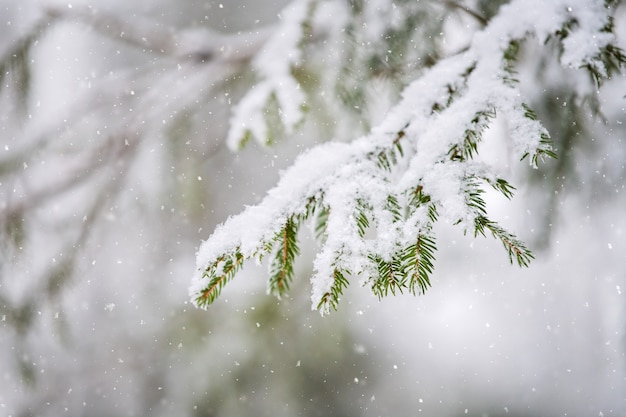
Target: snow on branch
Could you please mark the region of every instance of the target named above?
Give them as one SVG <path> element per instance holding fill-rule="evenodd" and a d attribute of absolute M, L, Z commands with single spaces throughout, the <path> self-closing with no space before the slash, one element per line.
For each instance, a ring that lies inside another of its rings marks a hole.
<path fill-rule="evenodd" d="M 555 157 L 548 134 L 532 110 L 524 101 L 516 80 L 515 65 L 521 42 L 534 37 L 539 43 L 555 37 L 562 42 L 561 64 L 586 68 L 598 80 L 609 75 L 606 60 L 616 72 L 624 62 L 622 51 L 615 46 L 608 13 L 602 1 L 542 1 L 516 0 L 505 6 L 473 39 L 466 52 L 442 59 L 405 88 L 400 101 L 379 125 L 367 135 L 348 144 L 330 143 L 318 146 L 299 157 L 262 202 L 227 220 L 201 246 L 197 254 L 197 269 L 190 291 L 194 303 L 203 309 L 216 299 L 225 283 L 231 280 L 247 258 L 254 258 L 260 262 L 265 254 L 272 254 L 268 292 L 281 296 L 288 287 L 293 275 L 293 261 L 298 254 L 297 233 L 303 222 L 312 221 L 321 246 L 315 260 L 312 281 L 312 306 L 323 313 L 336 307 L 350 277 L 357 277 L 379 297 L 404 291 L 421 294 L 430 286 L 436 249 L 433 225 L 440 220 L 459 225 L 476 236 L 490 234 L 502 243 L 512 263 L 527 267 L 533 256 L 524 243 L 491 219 L 482 195 L 488 185 L 510 199 L 515 188 L 497 175 L 491 161 L 477 162 L 475 157 L 481 149 L 482 134 L 497 113 L 506 118 L 514 154 L 536 166 L 543 157 Z M 240 105 L 234 121 L 244 117 L 258 121 L 253 134 L 263 135 L 263 106 L 276 85 L 271 80 L 289 78 L 287 67 L 300 58 L 294 35 L 288 49 L 290 58 L 280 67 L 263 74 L 268 78 L 243 101 L 256 100 L 256 107 Z M 308 2 L 295 2 L 292 22 L 283 21 L 283 27 L 301 26 Z M 256 62 L 262 72 L 268 69 L 261 57 Z M 234 125 L 235 137 L 240 137 L 243 128 Z"/>
<path fill-rule="evenodd" d="M 272 100 L 278 108 L 279 117 L 286 134 L 292 134 L 295 126 L 302 120 L 305 97 L 299 85 L 292 75 L 292 69 L 298 64 L 302 54 L 301 48 L 307 34 L 306 31 L 313 13 L 316 2 L 311 0 L 297 0 L 281 13 L 281 22 L 251 63 L 261 80 L 257 85 L 253 86 L 235 107 L 227 140 L 229 147 L 233 149 L 239 149 L 252 137 L 265 146 L 274 142 L 272 129 L 276 130 L 269 121 L 266 112 L 271 111 Z"/>

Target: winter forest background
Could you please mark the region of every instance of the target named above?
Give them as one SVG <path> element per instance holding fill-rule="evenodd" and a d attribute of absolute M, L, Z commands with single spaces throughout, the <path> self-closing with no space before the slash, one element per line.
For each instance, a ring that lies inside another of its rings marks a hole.
<path fill-rule="evenodd" d="M 267 294 L 267 267 L 248 263 L 206 311 L 193 306 L 188 289 L 196 268 L 196 251 L 217 225 L 251 205 L 258 204 L 303 151 L 330 141 L 349 143 L 380 125 L 401 96 L 402 89 L 444 60 L 471 51 L 472 36 L 489 25 L 507 1 L 250 1 L 24 1 L 0 0 L 0 414 L 10 416 L 471 416 L 626 416 L 626 349 L 625 86 L 623 70 L 614 69 L 598 87 L 588 71 L 560 65 L 558 35 L 545 42 L 538 33 L 516 46 L 514 58 L 503 67 L 550 134 L 559 159 L 542 161 L 536 169 L 507 150 L 511 119 L 493 116 L 478 152 L 517 189 L 511 201 L 493 192 L 484 194 L 490 215 L 526 243 L 536 257 L 526 269 L 511 264 L 498 239 L 478 237 L 444 218 L 433 226 L 437 235 L 432 287 L 417 298 L 406 291 L 380 298 L 352 277 L 335 311 L 323 316 L 311 308 L 311 285 L 316 247 L 313 234 L 303 229 L 291 289 L 279 299 Z M 618 47 L 626 44 L 626 5 L 610 0 Z M 274 33 L 297 27 L 310 41 L 296 44 L 298 33 L 290 32 L 266 58 L 257 58 Z M 593 17 L 602 1 L 554 1 L 572 13 L 583 10 Z M 318 17 L 289 25 L 295 9 L 314 5 Z M 552 2 L 526 1 L 537 14 L 537 28 L 544 24 Z M 304 119 L 289 105 L 305 93 Z M 291 78 L 300 84 L 288 95 Z M 266 116 L 255 120 L 255 106 Z M 269 84 L 276 94 L 262 95 Z M 248 97 L 248 111 L 238 104 Z M 448 102 L 433 111 L 447 111 Z M 250 122 L 248 133 L 238 128 Z"/>

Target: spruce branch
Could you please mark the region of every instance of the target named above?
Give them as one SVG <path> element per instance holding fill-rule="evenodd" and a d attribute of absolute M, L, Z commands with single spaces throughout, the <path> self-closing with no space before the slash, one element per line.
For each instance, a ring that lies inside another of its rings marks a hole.
<path fill-rule="evenodd" d="M 519 240 L 516 236 L 508 232 L 493 221 L 484 216 L 477 216 L 475 219 L 475 236 L 481 235 L 486 237 L 485 230 L 489 230 L 494 237 L 500 240 L 508 254 L 511 264 L 515 260 L 520 267 L 528 267 L 534 256 L 531 251 L 527 248 L 523 242 Z"/>
<path fill-rule="evenodd" d="M 200 291 L 199 295 L 193 301 L 198 307 L 205 308 L 216 300 L 226 283 L 233 279 L 236 274 L 243 264 L 244 258 L 239 249 L 237 248 L 232 252 L 224 255 L 220 257 L 211 265 L 203 271 L 202 276 L 209 279 L 208 285 Z"/>
<path fill-rule="evenodd" d="M 495 108 L 492 108 L 484 110 L 478 111 L 470 122 L 470 126 L 465 131 L 462 143 L 453 145 L 448 152 L 451 161 L 467 161 L 473 159 L 478 153 L 478 145 L 482 138 L 483 133 L 490 124 L 491 120 L 496 117 L 496 112 Z"/>
<path fill-rule="evenodd" d="M 474 223 L 474 235 L 476 238 L 479 234 L 486 237 L 485 230 L 490 231 L 493 237 L 499 239 L 507 252 L 510 261 L 512 264 L 514 258 L 520 266 L 528 267 L 534 256 L 530 250 L 514 235 L 507 231 L 496 223 L 488 218 L 487 206 L 482 196 L 484 191 L 478 182 L 476 177 L 469 177 L 467 181 L 467 189 L 465 190 L 468 206 L 475 212 Z M 510 185 L 506 182 L 496 180 L 494 184 L 506 197 L 510 190 Z"/>
<path fill-rule="evenodd" d="M 328 223 L 329 209 L 321 203 L 318 209 L 317 207 L 314 225 L 314 235 L 317 241 L 323 244 L 326 238 L 327 234 L 327 227 Z"/>
<path fill-rule="evenodd" d="M 354 217 L 355 223 L 357 227 L 359 236 L 359 237 L 363 239 L 370 225 L 367 213 L 371 212 L 372 208 L 362 199 L 357 199 L 356 210 Z"/>
<path fill-rule="evenodd" d="M 369 260 L 375 265 L 375 269 L 377 272 L 377 276 L 373 278 L 371 287 L 372 291 L 379 299 L 390 294 L 396 295 L 396 291 L 402 293 L 407 286 L 407 275 L 403 271 L 403 270 L 400 258 L 397 253 L 392 256 L 391 260 L 386 260 L 377 255 L 370 255 Z"/>
<path fill-rule="evenodd" d="M 484 178 L 484 180 L 490 184 L 494 189 L 498 191 L 508 199 L 512 199 L 514 192 L 516 188 L 509 183 L 509 182 L 502 178 L 496 178 L 495 181 L 490 179 Z"/>
<path fill-rule="evenodd" d="M 324 313 L 329 312 L 331 308 L 336 311 L 343 291 L 348 286 L 348 281 L 346 277 L 347 272 L 337 268 L 333 270 L 333 282 L 330 291 L 324 293 L 316 307 L 320 312 Z"/>
<path fill-rule="evenodd" d="M 388 172 L 391 172 L 394 166 L 397 165 L 400 159 L 404 157 L 404 153 L 401 141 L 405 136 L 404 130 L 400 130 L 396 135 L 390 147 L 388 148 L 379 149 L 368 154 L 368 158 L 375 159 L 378 167 Z"/>
<path fill-rule="evenodd" d="M 428 219 L 431 225 L 435 223 L 438 219 L 437 206 L 432 201 L 431 197 L 424 192 L 422 184 L 414 188 L 416 189 L 411 191 L 409 201 L 409 215 L 413 214 L 416 209 L 422 206 L 426 206 Z"/>
<path fill-rule="evenodd" d="M 255 138 L 261 145 L 268 146 L 275 142 L 274 134 L 278 130 L 290 135 L 302 123 L 306 106 L 306 96 L 295 75 L 303 52 L 308 43 L 315 39 L 313 21 L 318 1 L 310 0 L 295 1 L 284 10 L 282 22 L 267 38 L 251 60 L 251 64 L 255 72 L 259 74 L 259 82 L 250 89 L 233 109 L 231 121 L 231 129 L 228 134 L 227 142 L 233 150 L 241 149 L 251 138 Z M 285 33 L 289 33 L 290 37 L 285 42 Z"/>
<path fill-rule="evenodd" d="M 535 149 L 531 158 L 531 163 L 534 168 L 538 167 L 539 163 L 547 158 L 558 159 L 557 153 L 553 150 L 553 143 L 548 133 L 544 131 L 539 134 L 540 139 L 538 145 Z M 524 117 L 534 122 L 538 122 L 538 117 L 535 111 L 526 103 L 522 102 L 521 105 Z M 523 160 L 529 156 L 531 152 L 525 152 L 522 156 L 520 160 Z"/>
<path fill-rule="evenodd" d="M 559 7 L 551 7 L 556 23 L 543 19 L 537 28 L 524 1 L 516 0 L 502 7 L 466 50 L 424 68 L 417 79 L 404 89 L 401 100 L 370 133 L 350 143 L 325 144 L 314 148 L 300 157 L 263 202 L 225 223 L 206 244 L 199 262 L 211 265 L 233 247 L 242 246 L 242 257 L 267 249 L 263 244 L 279 233 L 276 266 L 275 287 L 287 273 L 285 266 L 292 262 L 297 253 L 287 237 L 289 230 L 284 224 L 288 219 L 300 224 L 313 196 L 324 196 L 315 202 L 315 215 L 313 227 L 322 246 L 314 262 L 312 305 L 324 312 L 336 307 L 349 276 L 362 276 L 378 297 L 407 290 L 414 294 L 425 292 L 430 285 L 435 261 L 436 243 L 433 226 L 441 218 L 474 231 L 474 236 L 490 234 L 502 243 L 511 261 L 526 267 L 534 257 L 523 242 L 491 219 L 484 196 L 487 184 L 510 200 L 515 189 L 505 178 L 498 177 L 492 165 L 474 160 L 481 150 L 482 136 L 497 114 L 507 119 L 515 157 L 529 160 L 536 167 L 543 158 L 556 157 L 549 135 L 534 112 L 522 99 L 516 71 L 522 43 L 536 35 L 550 36 L 563 43 L 572 35 L 558 33 L 569 21 L 571 34 L 581 30 Z M 612 60 L 612 68 L 624 65 L 621 51 L 601 45 Z M 341 36 L 359 38 L 359 25 L 352 25 Z M 196 288 L 205 288 L 213 282 L 201 276 L 196 282 Z M 593 51 L 585 58 L 597 65 L 603 59 Z M 355 46 L 346 56 L 356 61 L 359 57 Z M 256 224 L 253 231 L 241 230 L 250 224 Z M 347 89 L 359 96 L 363 89 Z M 563 44 L 563 50 L 572 54 L 570 46 Z M 521 21 L 511 29 L 510 21 Z M 608 73 L 598 72 L 603 79 Z"/>
<path fill-rule="evenodd" d="M 270 274 L 268 292 L 280 298 L 288 291 L 294 274 L 294 261 L 296 257 L 300 252 L 297 243 L 297 236 L 299 224 L 292 216 L 287 221 L 282 229 L 277 235 L 273 244 L 275 248 L 275 252 L 270 267 Z"/>
<path fill-rule="evenodd" d="M 539 162 L 543 161 L 547 158 L 554 159 L 558 159 L 558 155 L 553 149 L 553 142 L 551 138 L 545 133 L 541 133 L 539 143 L 537 147 L 532 154 L 531 161 L 532 166 L 536 168 L 539 166 Z M 525 152 L 519 160 L 525 160 L 530 154 L 530 152 Z"/>
<path fill-rule="evenodd" d="M 479 183 L 477 178 L 474 176 L 467 176 L 464 180 L 466 204 L 473 214 L 480 216 L 487 215 L 487 207 L 482 195 L 484 192 Z M 459 224 L 461 221 L 459 219 Z"/>
<path fill-rule="evenodd" d="M 592 60 L 590 60 L 582 65 L 589 73 L 597 89 L 600 88 L 605 80 L 610 79 L 616 74 L 620 73 L 626 65 L 626 55 L 622 49 L 617 46 L 612 44 L 608 44 L 602 48 L 597 56 Z"/>
<path fill-rule="evenodd" d="M 513 39 L 509 41 L 508 46 L 504 52 L 503 57 L 504 64 L 503 69 L 504 73 L 503 78 L 504 83 L 512 86 L 519 83 L 517 76 L 516 65 L 520 51 L 521 43 L 519 39 Z"/>
<path fill-rule="evenodd" d="M 594 40 L 597 36 L 598 40 L 595 44 L 597 49 L 595 54 L 581 57 L 571 51 L 566 51 L 562 47 L 560 55 L 567 54 L 567 58 L 571 64 L 587 70 L 593 83 L 598 90 L 601 87 L 604 81 L 610 79 L 616 74 L 620 74 L 626 65 L 626 56 L 621 48 L 611 41 L 614 37 L 614 17 L 609 14 L 603 27 L 599 28 L 597 35 L 593 34 Z M 563 24 L 562 29 L 556 33 L 561 42 L 567 42 L 567 38 L 572 36 L 575 31 L 581 29 L 582 24 L 578 19 L 574 18 Z M 573 50 L 576 46 L 576 41 L 572 41 L 570 47 Z M 608 1 L 604 4 L 607 9 L 612 8 Z"/>
<path fill-rule="evenodd" d="M 552 139 L 545 133 L 540 136 L 540 140 L 539 145 L 536 150 L 532 158 L 532 163 L 536 168 L 539 164 L 540 160 L 542 161 L 546 159 L 546 158 L 557 159 L 558 157 L 556 153 L 552 148 L 553 144 Z"/>
<path fill-rule="evenodd" d="M 419 234 L 415 244 L 409 246 L 402 251 L 403 273 L 409 277 L 409 291 L 413 294 L 424 294 L 427 288 L 431 286 L 430 277 L 433 273 L 435 257 L 434 254 L 436 250 L 435 238 L 426 234 Z"/>
<path fill-rule="evenodd" d="M 393 194 L 387 195 L 386 204 L 386 209 L 392 214 L 392 218 L 394 223 L 402 221 L 404 217 L 403 214 L 403 209 L 399 202 L 397 197 Z"/>

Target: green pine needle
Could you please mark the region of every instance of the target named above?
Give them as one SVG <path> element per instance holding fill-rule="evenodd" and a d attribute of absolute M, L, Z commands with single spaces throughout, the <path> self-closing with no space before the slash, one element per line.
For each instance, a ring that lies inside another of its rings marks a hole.
<path fill-rule="evenodd" d="M 396 295 L 396 291 L 402 293 L 403 289 L 407 287 L 407 275 L 403 273 L 402 268 L 403 270 L 398 254 L 394 254 L 391 261 L 387 261 L 377 255 L 370 255 L 369 258 L 371 262 L 375 264 L 378 275 L 372 282 L 372 292 L 380 298 L 388 295 L 391 291 L 391 294 Z"/>
<path fill-rule="evenodd" d="M 328 218 L 330 213 L 330 209 L 326 206 L 320 205 L 318 209 L 316 217 L 315 216 L 314 231 L 315 237 L 318 242 L 324 243 L 326 239 L 327 233 L 327 228 Z"/>
<path fill-rule="evenodd" d="M 415 188 L 412 192 L 409 201 L 409 214 L 411 214 L 419 207 L 423 205 L 427 205 L 428 214 L 429 222 L 434 223 L 438 220 L 438 215 L 437 208 L 435 204 L 431 203 L 431 197 L 423 192 L 423 187 L 420 185 Z"/>
<path fill-rule="evenodd" d="M 403 218 L 402 212 L 402 208 L 399 203 L 397 197 L 391 194 L 387 196 L 387 203 L 386 207 L 388 211 L 392 213 L 394 223 L 402 220 Z"/>
<path fill-rule="evenodd" d="M 483 133 L 489 125 L 491 121 L 496 115 L 495 109 L 488 109 L 477 112 L 471 122 L 470 126 L 465 132 L 462 143 L 453 145 L 448 152 L 451 161 L 467 161 L 474 158 L 478 153 L 478 145 L 482 138 Z"/>
<path fill-rule="evenodd" d="M 531 161 L 533 167 L 538 167 L 540 159 L 542 161 L 546 159 L 546 158 L 557 159 L 557 155 L 553 149 L 553 142 L 546 132 L 540 134 L 539 146 L 536 148 Z M 525 103 L 522 103 L 522 108 L 524 112 L 524 117 L 525 117 L 533 121 L 538 121 L 538 117 L 534 110 Z M 529 156 L 529 152 L 526 152 L 519 160 L 523 160 Z"/>
<path fill-rule="evenodd" d="M 406 248 L 402 253 L 403 273 L 409 277 L 409 291 L 413 294 L 424 293 L 431 286 L 430 279 L 434 266 L 436 246 L 434 237 L 423 234 L 418 236 L 416 243 Z"/>
<path fill-rule="evenodd" d="M 361 199 L 357 199 L 357 210 L 354 216 L 359 235 L 362 239 L 364 237 L 370 225 L 367 213 L 371 212 L 371 207 Z"/>
<path fill-rule="evenodd" d="M 270 267 L 270 275 L 268 283 L 269 292 L 279 298 L 288 291 L 294 274 L 294 263 L 296 256 L 300 254 L 297 242 L 297 235 L 299 224 L 292 216 L 287 221 L 279 233 L 275 236 L 274 255 Z"/>
<path fill-rule="evenodd" d="M 336 311 L 337 310 L 339 301 L 344 289 L 348 286 L 348 281 L 345 276 L 347 272 L 340 269 L 335 269 L 333 273 L 333 283 L 329 292 L 325 293 L 318 304 L 316 309 L 323 311 L 327 311 L 331 308 Z"/>
<path fill-rule="evenodd" d="M 475 220 L 475 237 L 479 234 L 486 236 L 485 231 L 487 230 L 491 232 L 493 236 L 501 241 L 508 254 L 511 264 L 515 260 L 520 267 L 528 267 L 534 256 L 531 251 L 527 248 L 523 242 L 516 238 L 516 236 L 508 232 L 493 221 L 484 216 L 477 216 Z"/>
<path fill-rule="evenodd" d="M 497 177 L 495 181 L 491 180 L 485 178 L 485 181 L 491 185 L 494 189 L 498 191 L 508 199 L 512 199 L 514 192 L 517 189 L 505 180 Z"/>
<path fill-rule="evenodd" d="M 205 308 L 216 300 L 226 283 L 233 279 L 236 274 L 243 264 L 244 258 L 238 247 L 232 252 L 224 255 L 219 258 L 210 266 L 204 272 L 203 277 L 209 277 L 209 284 L 203 290 L 199 296 L 194 300 L 198 307 Z"/>
<path fill-rule="evenodd" d="M 504 60 L 504 64 L 503 69 L 505 74 L 503 76 L 503 81 L 507 84 L 516 84 L 520 81 L 517 78 L 517 72 L 515 69 L 516 62 L 518 58 L 521 47 L 521 43 L 520 40 L 511 40 L 509 44 L 503 55 Z"/>

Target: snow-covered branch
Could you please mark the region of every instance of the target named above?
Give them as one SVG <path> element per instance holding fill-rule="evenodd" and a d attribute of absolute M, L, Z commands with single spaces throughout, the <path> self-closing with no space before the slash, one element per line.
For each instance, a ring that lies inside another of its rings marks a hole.
<path fill-rule="evenodd" d="M 543 43 L 552 37 L 561 40 L 561 65 L 588 68 L 594 77 L 601 79 L 611 74 L 606 63 L 608 53 L 614 73 L 624 62 L 624 55 L 614 44 L 609 14 L 602 1 L 538 1 L 518 0 L 504 6 L 483 30 L 475 33 L 469 46 L 463 53 L 442 59 L 405 88 L 400 101 L 380 124 L 368 134 L 348 144 L 332 143 L 318 146 L 300 157 L 261 203 L 225 221 L 200 248 L 197 255 L 197 271 L 189 294 L 198 306 L 205 307 L 216 298 L 225 283 L 232 279 L 246 258 L 261 258 L 280 247 L 296 246 L 294 235 L 305 220 L 314 219 L 323 233 L 320 250 L 314 262 L 312 305 L 324 312 L 336 305 L 349 276 L 357 276 L 379 296 L 405 289 L 422 293 L 430 283 L 435 247 L 432 226 L 438 220 L 461 225 L 464 230 L 484 236 L 487 230 L 502 243 L 512 262 L 527 266 L 533 255 L 520 240 L 490 219 L 482 194 L 488 184 L 510 199 L 514 188 L 492 168 L 496 160 L 479 162 L 473 159 L 480 152 L 482 133 L 496 113 L 506 118 L 512 151 L 518 159 L 527 159 L 535 166 L 544 157 L 554 157 L 548 134 L 524 100 L 516 79 L 515 66 L 521 43 L 531 39 Z M 290 255 L 282 265 L 288 281 L 293 274 Z M 245 117 L 263 118 L 263 106 L 248 109 L 257 113 Z M 297 43 L 286 39 L 284 49 L 291 51 Z M 302 14 L 295 13 L 293 19 L 300 26 Z"/>

